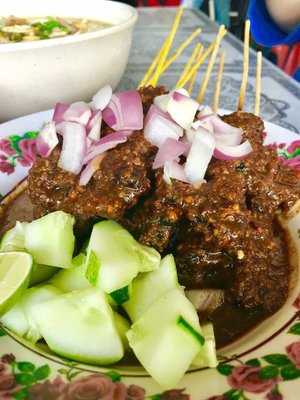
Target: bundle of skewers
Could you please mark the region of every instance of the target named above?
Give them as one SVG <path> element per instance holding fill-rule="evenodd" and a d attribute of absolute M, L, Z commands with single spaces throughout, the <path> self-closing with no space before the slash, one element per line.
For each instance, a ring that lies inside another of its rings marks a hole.
<path fill-rule="evenodd" d="M 190 95 L 192 94 L 198 79 L 200 69 L 208 59 L 208 64 L 202 80 L 199 84 L 198 92 L 196 99 L 200 104 L 203 103 L 212 72 L 217 61 L 219 62 L 212 105 L 213 112 L 217 112 L 219 106 L 226 54 L 224 50 L 221 50 L 221 43 L 227 32 L 225 26 L 221 25 L 215 39 L 206 49 L 199 39 L 201 32 L 201 28 L 197 29 L 170 55 L 171 50 L 184 10 L 183 8 L 178 8 L 172 27 L 169 33 L 138 86 L 139 88 L 149 86 L 155 87 L 164 73 L 182 54 L 195 40 L 197 42 L 194 47 L 191 55 L 175 85 L 176 89 L 184 87 Z M 249 70 L 250 21 L 248 19 L 245 24 L 244 37 L 243 73 L 237 107 L 239 111 L 244 109 Z M 254 114 L 259 116 L 260 108 L 261 80 L 262 60 L 262 54 L 260 50 L 257 53 L 256 84 Z"/>

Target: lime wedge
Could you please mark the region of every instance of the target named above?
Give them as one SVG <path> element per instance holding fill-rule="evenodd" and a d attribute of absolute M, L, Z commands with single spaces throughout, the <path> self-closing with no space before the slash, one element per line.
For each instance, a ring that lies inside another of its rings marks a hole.
<path fill-rule="evenodd" d="M 32 256 L 23 252 L 5 252 L 0 254 L 0 315 L 4 314 L 10 308 L 17 302 L 22 293 L 28 286 L 32 265 Z"/>

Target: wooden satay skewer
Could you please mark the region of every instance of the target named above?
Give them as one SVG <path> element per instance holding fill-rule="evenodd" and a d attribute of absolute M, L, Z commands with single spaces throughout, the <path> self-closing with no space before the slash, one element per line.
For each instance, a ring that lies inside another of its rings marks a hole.
<path fill-rule="evenodd" d="M 172 63 L 176 61 L 176 60 L 195 38 L 200 35 L 201 31 L 202 31 L 201 28 L 198 28 L 181 44 L 171 57 L 167 60 L 166 61 L 162 69 L 160 77 L 168 68 L 169 68 Z M 157 53 L 150 66 L 146 72 L 143 78 L 139 84 L 138 87 L 139 88 L 143 86 L 147 86 L 151 81 L 152 77 L 151 77 L 154 71 L 157 66 L 160 59 L 162 55 L 163 50 L 166 45 L 169 35 L 168 35 L 159 51 Z"/>
<path fill-rule="evenodd" d="M 190 80 L 193 75 L 198 69 L 206 60 L 210 54 L 211 54 L 214 49 L 216 41 L 216 38 L 213 43 L 205 50 L 198 61 L 190 70 L 182 80 L 180 83 L 181 86 L 183 86 Z M 225 36 L 226 32 L 226 30 L 222 33 L 221 38 L 221 39 Z"/>
<path fill-rule="evenodd" d="M 192 94 L 194 87 L 198 71 L 198 69 L 192 76 L 189 83 L 188 89 L 187 89 L 190 95 Z M 204 48 L 204 47 L 201 43 L 200 45 L 197 56 L 196 63 L 201 58 Z"/>
<path fill-rule="evenodd" d="M 201 45 L 200 43 L 197 43 L 184 69 L 176 84 L 176 88 L 177 88 L 181 87 L 180 83 L 182 79 L 190 70 L 194 62 L 196 61 L 198 52 Z"/>
<path fill-rule="evenodd" d="M 157 66 L 158 62 L 162 55 L 162 53 L 167 41 L 167 39 L 166 39 L 159 51 L 157 53 L 151 64 L 146 72 L 144 76 L 140 82 L 138 86 L 138 88 L 145 86 L 150 78 L 154 71 Z"/>
<path fill-rule="evenodd" d="M 213 51 L 211 55 L 205 75 L 203 80 L 197 97 L 197 101 L 201 104 L 203 100 L 207 89 L 212 70 L 214 66 L 217 54 L 219 50 L 220 44 L 223 36 L 222 36 L 224 32 L 226 32 L 225 26 L 221 25 L 216 39 Z"/>
<path fill-rule="evenodd" d="M 255 103 L 255 107 L 254 114 L 257 116 L 259 116 L 260 112 L 261 94 L 261 82 L 262 62 L 262 52 L 258 50 L 257 55 L 256 74 L 256 90 Z"/>
<path fill-rule="evenodd" d="M 250 36 L 250 20 L 247 20 L 245 24 L 244 41 L 243 63 L 243 73 L 241 85 L 240 90 L 238 105 L 238 110 L 243 110 L 245 101 L 247 87 L 249 70 L 249 58 Z"/>
<path fill-rule="evenodd" d="M 214 112 L 217 112 L 219 108 L 219 104 L 221 91 L 222 81 L 223 74 L 225 61 L 225 52 L 224 50 L 221 54 L 220 59 L 218 73 L 216 81 L 214 96 L 213 101 L 213 107 L 212 107 Z"/>
<path fill-rule="evenodd" d="M 149 83 L 153 86 L 155 87 L 161 74 L 162 69 L 165 63 L 172 45 L 177 31 L 179 26 L 180 22 L 183 12 L 183 8 L 179 7 L 176 15 L 174 21 L 169 37 L 167 38 L 167 42 L 164 48 L 163 49 L 161 56 L 158 62 L 157 67 L 154 73 L 153 77 Z"/>
<path fill-rule="evenodd" d="M 162 69 L 161 74 L 163 74 L 170 66 L 182 53 L 190 44 L 197 36 L 199 36 L 202 31 L 200 27 L 199 29 L 197 29 L 181 44 L 171 57 L 167 60 L 166 61 Z"/>

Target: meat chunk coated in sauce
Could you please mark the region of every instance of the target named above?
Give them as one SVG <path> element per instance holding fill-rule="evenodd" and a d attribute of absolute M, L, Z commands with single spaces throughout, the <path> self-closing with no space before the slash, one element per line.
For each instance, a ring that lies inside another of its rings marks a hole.
<path fill-rule="evenodd" d="M 28 192 L 31 200 L 35 207 L 35 215 L 40 216 L 53 211 L 62 210 L 74 214 L 81 225 L 91 218 L 109 218 L 117 220 L 121 219 L 125 211 L 135 205 L 141 196 L 149 192 L 151 184 L 150 178 L 151 172 L 151 167 L 156 150 L 144 137 L 143 132 L 134 132 L 126 142 L 109 151 L 103 159 L 98 169 L 87 186 L 80 186 L 78 176 L 67 172 L 57 166 L 60 152 L 59 148 L 55 149 L 49 158 L 45 159 L 41 158 L 37 159 L 30 171 L 28 181 Z M 143 105 L 146 110 L 153 103 L 153 97 L 166 92 L 163 87 L 147 87 L 140 90 Z M 110 128 L 104 125 L 102 134 L 107 134 L 111 132 Z"/>
<path fill-rule="evenodd" d="M 281 231 L 276 224 L 276 213 L 289 208 L 299 199 L 300 191 L 299 180 L 293 171 L 283 166 L 279 161 L 273 148 L 263 147 L 263 123 L 261 119 L 250 114 L 238 112 L 225 117 L 226 122 L 244 129 L 245 137 L 249 139 L 253 147 L 253 152 L 242 161 L 225 161 L 213 160 L 207 172 L 207 182 L 197 189 L 181 182 L 173 181 L 171 186 L 164 183 L 161 173 L 156 174 L 155 191 L 143 203 L 139 203 L 130 215 L 131 223 L 130 229 L 141 242 L 154 247 L 163 253 L 172 250 L 175 254 L 180 283 L 188 289 L 207 288 L 226 289 L 226 299 L 243 308 L 250 309 L 263 308 L 268 314 L 276 311 L 285 301 L 288 291 L 290 274 L 285 242 Z"/>
<path fill-rule="evenodd" d="M 155 149 L 144 137 L 142 132 L 134 132 L 126 142 L 111 150 L 103 159 L 99 168 L 86 186 L 79 186 L 79 177 L 62 170 L 57 164 L 60 150 L 56 149 L 48 159 L 39 158 L 35 163 L 30 172 L 29 177 L 28 193 L 39 214 L 43 214 L 58 210 L 62 210 L 73 214 L 77 217 L 86 220 L 93 217 L 111 218 L 118 220 L 122 217 L 126 209 L 130 208 L 137 203 L 138 199 L 149 191 L 151 184 L 149 177 L 149 173 Z"/>

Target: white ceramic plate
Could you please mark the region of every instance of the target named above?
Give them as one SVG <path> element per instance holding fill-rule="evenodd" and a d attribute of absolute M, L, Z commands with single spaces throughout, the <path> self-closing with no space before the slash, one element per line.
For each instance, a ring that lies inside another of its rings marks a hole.
<path fill-rule="evenodd" d="M 283 308 L 240 340 L 220 351 L 219 356 L 225 360 L 217 370 L 190 370 L 174 390 L 165 392 L 148 376 L 143 369 L 136 366 L 119 366 L 112 371 L 97 367 L 72 363 L 49 353 L 46 348 L 36 347 L 21 339 L 3 334 L 0 340 L 0 399 L 23 398 L 41 399 L 80 400 L 116 399 L 141 400 L 152 395 L 152 400 L 186 400 L 190 399 L 205 400 L 255 400 L 259 399 L 272 400 L 296 400 L 300 398 L 300 297 L 297 302 L 299 282 L 295 282 L 295 288 L 289 299 Z M 0 193 L 3 197 L 18 184 L 27 174 L 29 166 L 22 166 L 30 161 L 34 133 L 25 133 L 36 131 L 52 117 L 52 110 L 26 116 L 0 125 Z M 266 144 L 275 143 L 289 143 L 299 140 L 298 135 L 278 126 L 266 122 Z M 11 171 L 10 176 L 2 171 Z"/>

